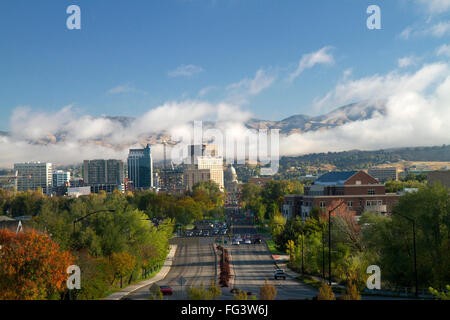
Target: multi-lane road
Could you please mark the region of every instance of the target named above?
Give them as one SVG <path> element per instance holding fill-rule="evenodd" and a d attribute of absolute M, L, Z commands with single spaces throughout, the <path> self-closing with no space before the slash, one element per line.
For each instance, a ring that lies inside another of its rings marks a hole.
<path fill-rule="evenodd" d="M 285 280 L 273 280 L 275 265 L 270 253 L 264 243 L 247 245 L 232 246 L 228 243 L 227 247 L 231 254 L 232 276 L 232 287 L 222 289 L 222 295 L 220 299 L 233 299 L 234 297 L 230 290 L 236 288 L 259 295 L 259 289 L 264 283 L 266 279 L 275 286 L 277 293 L 277 299 L 300 299 L 311 298 L 317 295 L 317 290 L 289 277 Z M 166 298 L 170 299 L 187 299 L 187 289 L 191 286 L 199 286 L 202 282 L 206 287 L 210 284 L 212 279 L 218 279 L 217 272 L 217 263 L 214 247 L 214 237 L 176 238 L 172 240 L 178 245 L 171 269 L 164 279 L 156 283 L 161 286 L 168 285 L 173 289 L 173 295 Z M 256 229 L 251 225 L 244 222 L 237 223 L 233 222 L 231 228 L 232 234 L 256 234 Z M 149 299 L 149 285 L 128 295 L 125 299 L 144 300 Z"/>
<path fill-rule="evenodd" d="M 216 276 L 216 259 L 214 251 L 214 240 L 210 238 L 177 238 L 173 240 L 177 245 L 177 250 L 174 257 L 171 269 L 164 279 L 156 283 L 161 286 L 170 286 L 173 291 L 173 296 L 165 296 L 169 299 L 173 299 L 178 300 L 187 299 L 187 289 L 191 286 L 199 286 L 202 282 L 206 288 Z M 148 300 L 150 286 L 146 286 L 128 295 L 125 299 L 140 300 Z"/>

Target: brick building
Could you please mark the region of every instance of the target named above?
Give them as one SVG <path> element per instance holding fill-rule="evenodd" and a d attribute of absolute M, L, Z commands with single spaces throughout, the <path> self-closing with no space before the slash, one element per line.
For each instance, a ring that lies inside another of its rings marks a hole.
<path fill-rule="evenodd" d="M 347 171 L 345 172 L 331 172 L 323 175 L 316 180 L 313 185 L 305 186 L 305 190 L 304 195 L 289 195 L 285 196 L 285 203 L 283 207 L 283 214 L 287 217 L 293 217 L 298 215 L 305 219 L 310 215 L 311 210 L 315 207 L 320 208 L 325 210 L 335 203 L 345 202 L 348 211 L 353 211 L 356 215 L 360 215 L 366 211 L 370 211 L 382 214 L 389 214 L 393 206 L 398 200 L 401 195 L 385 193 L 385 185 L 380 183 L 374 178 L 363 171 Z"/>

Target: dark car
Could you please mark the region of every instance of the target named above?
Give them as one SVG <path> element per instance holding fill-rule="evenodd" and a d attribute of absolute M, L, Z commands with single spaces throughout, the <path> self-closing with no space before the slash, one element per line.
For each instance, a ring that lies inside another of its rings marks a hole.
<path fill-rule="evenodd" d="M 210 235 L 210 231 L 208 230 L 203 230 L 202 235 L 205 236 L 209 236 Z"/>
<path fill-rule="evenodd" d="M 160 286 L 160 290 L 163 295 L 172 295 L 173 293 L 172 288 L 169 286 Z"/>
<path fill-rule="evenodd" d="M 261 244 L 262 242 L 263 241 L 259 238 L 255 238 L 257 239 L 254 239 L 253 243 L 256 244 Z"/>

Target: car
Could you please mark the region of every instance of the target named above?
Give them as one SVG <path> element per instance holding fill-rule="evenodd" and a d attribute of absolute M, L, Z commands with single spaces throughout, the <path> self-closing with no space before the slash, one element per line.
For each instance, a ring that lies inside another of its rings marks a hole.
<path fill-rule="evenodd" d="M 286 279 L 286 275 L 284 271 L 282 269 L 278 269 L 274 271 L 274 277 L 276 281 L 278 278 L 282 278 L 284 280 Z"/>
<path fill-rule="evenodd" d="M 186 231 L 185 235 L 188 237 L 192 237 L 193 236 L 193 232 L 191 231 Z"/>
<path fill-rule="evenodd" d="M 219 230 L 218 229 L 214 229 L 212 233 L 214 234 L 212 235 L 216 235 L 219 234 Z"/>
<path fill-rule="evenodd" d="M 169 286 L 160 286 L 160 290 L 163 295 L 172 295 L 173 293 L 172 288 Z"/>
<path fill-rule="evenodd" d="M 196 230 L 194 233 L 195 236 L 201 236 L 202 234 L 202 230 Z"/>
<path fill-rule="evenodd" d="M 222 235 L 226 235 L 227 234 L 227 230 L 221 230 L 220 233 Z"/>
<path fill-rule="evenodd" d="M 257 239 L 254 239 L 253 243 L 256 244 L 261 244 L 262 242 L 263 241 L 259 238 L 255 238 Z"/>
<path fill-rule="evenodd" d="M 239 241 L 235 239 L 234 241 L 233 239 L 232 245 L 240 245 L 240 241 Z"/>
<path fill-rule="evenodd" d="M 245 239 L 244 242 L 244 244 L 252 244 L 251 240 L 249 239 Z"/>
<path fill-rule="evenodd" d="M 205 236 L 209 236 L 210 234 L 209 230 L 203 230 L 202 235 Z"/>

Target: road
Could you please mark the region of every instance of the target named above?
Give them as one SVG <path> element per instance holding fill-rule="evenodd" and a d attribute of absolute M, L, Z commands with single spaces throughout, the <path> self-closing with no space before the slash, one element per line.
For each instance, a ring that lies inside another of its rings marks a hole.
<path fill-rule="evenodd" d="M 202 282 L 206 287 L 210 284 L 211 280 L 215 278 L 216 270 L 215 258 L 213 244 L 214 238 L 176 238 L 177 248 L 171 269 L 165 278 L 156 284 L 161 286 L 168 285 L 173 289 L 173 296 L 165 296 L 165 299 L 174 300 L 180 300 L 187 299 L 186 289 L 192 286 L 199 286 Z M 150 286 L 146 286 L 128 295 L 125 299 L 134 300 L 148 300 Z M 186 281 L 182 287 L 178 281 L 182 276 Z"/>
<path fill-rule="evenodd" d="M 274 285 L 277 291 L 277 295 L 276 299 L 282 300 L 299 299 L 310 299 L 317 295 L 317 290 L 297 280 L 287 277 L 286 280 L 274 280 L 273 273 L 275 269 L 275 265 L 270 252 L 264 243 L 262 244 L 254 244 L 248 245 L 242 244 L 238 246 L 227 246 L 231 251 L 233 272 L 235 276 L 233 286 L 247 292 L 251 292 L 259 296 L 260 287 L 264 285 L 266 279 L 270 284 Z M 251 225 L 246 224 L 245 222 L 232 225 L 232 230 L 233 234 L 239 234 L 242 236 L 246 234 L 254 235 L 257 233 L 255 228 Z M 230 288 L 223 290 L 223 299 L 232 299 L 233 295 L 229 293 Z"/>

